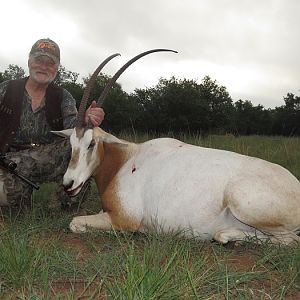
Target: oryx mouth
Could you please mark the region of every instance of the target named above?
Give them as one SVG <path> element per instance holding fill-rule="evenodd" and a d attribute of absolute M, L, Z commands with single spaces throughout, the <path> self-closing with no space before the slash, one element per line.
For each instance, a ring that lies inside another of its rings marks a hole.
<path fill-rule="evenodd" d="M 71 197 L 75 197 L 81 190 L 84 183 L 82 182 L 81 184 L 74 189 L 71 189 L 65 190 L 67 194 Z"/>

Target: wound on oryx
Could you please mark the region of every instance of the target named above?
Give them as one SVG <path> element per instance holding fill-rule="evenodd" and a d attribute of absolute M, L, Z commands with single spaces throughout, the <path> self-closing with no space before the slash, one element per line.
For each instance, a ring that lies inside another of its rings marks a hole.
<path fill-rule="evenodd" d="M 136 167 L 134 163 L 132 166 L 132 172 L 133 174 L 136 170 Z"/>

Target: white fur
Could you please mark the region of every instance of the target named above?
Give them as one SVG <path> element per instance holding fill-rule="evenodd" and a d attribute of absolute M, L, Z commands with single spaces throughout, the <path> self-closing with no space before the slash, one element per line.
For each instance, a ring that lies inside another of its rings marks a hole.
<path fill-rule="evenodd" d="M 140 225 L 132 230 L 144 230 L 154 225 L 165 231 L 181 229 L 187 236 L 195 235 L 203 239 L 215 239 L 223 243 L 233 240 L 243 240 L 249 237 L 256 237 L 278 243 L 289 244 L 300 240 L 296 233 L 300 228 L 300 183 L 289 171 L 278 165 L 263 160 L 226 151 L 193 146 L 174 139 L 160 138 L 136 145 L 127 142 L 128 147 L 123 147 L 122 151 L 126 157 L 111 186 L 113 190 L 109 195 L 113 195 L 118 201 L 122 216 L 126 216 Z M 93 174 L 97 177 L 97 173 L 101 172 L 101 162 L 96 150 L 98 143 L 126 143 L 95 127 L 94 131 L 88 130 L 81 140 L 75 137 L 75 132 L 71 136 L 71 144 L 73 149 L 80 149 L 80 159 L 78 165 L 73 169 L 68 169 L 64 177 L 64 184 L 74 181 L 73 188 L 77 187 Z M 75 232 L 84 232 L 89 228 L 96 228 L 102 230 L 108 230 L 117 223 L 112 218 L 112 211 L 91 216 L 75 217 L 69 227 Z M 93 137 L 98 142 L 90 156 L 91 161 L 87 161 L 87 147 Z M 101 201 L 114 201 L 106 197 Z"/>

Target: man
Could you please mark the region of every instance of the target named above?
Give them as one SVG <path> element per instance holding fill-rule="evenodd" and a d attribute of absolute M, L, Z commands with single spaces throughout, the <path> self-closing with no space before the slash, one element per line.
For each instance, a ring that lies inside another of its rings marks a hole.
<path fill-rule="evenodd" d="M 50 181 L 62 182 L 62 176 L 67 166 L 70 151 L 68 141 L 56 137 L 50 131 L 74 127 L 77 114 L 76 101 L 68 91 L 53 84 L 60 62 L 60 49 L 52 39 L 39 39 L 32 47 L 28 58 L 29 77 L 23 79 L 6 81 L 0 84 L 0 154 L 6 154 L 7 158 L 15 161 L 18 165 L 17 170 L 22 173 L 25 177 L 38 183 Z M 0 167 L 0 205 L 12 205 L 31 202 L 32 188 L 19 178 Z M 94 100 L 92 104 L 85 113 L 85 122 L 90 121 L 93 126 L 99 126 L 105 115 L 101 108 L 97 108 Z M 60 192 L 60 197 L 64 199 L 67 197 Z"/>

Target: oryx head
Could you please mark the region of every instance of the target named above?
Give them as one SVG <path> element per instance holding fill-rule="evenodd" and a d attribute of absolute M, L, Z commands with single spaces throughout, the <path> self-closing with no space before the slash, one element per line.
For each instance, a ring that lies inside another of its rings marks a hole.
<path fill-rule="evenodd" d="M 96 70 L 88 83 L 79 107 L 77 119 L 75 128 L 54 133 L 64 136 L 70 136 L 70 141 L 72 149 L 71 159 L 67 170 L 63 179 L 63 184 L 67 193 L 71 196 L 76 196 L 81 190 L 84 184 L 94 173 L 101 162 L 101 146 L 103 142 L 122 142 L 112 135 L 102 132 L 100 128 L 95 128 L 90 124 L 84 124 L 84 118 L 87 100 L 90 92 L 98 74 L 102 68 L 107 62 L 118 54 L 114 54 L 106 59 Z M 151 53 L 165 51 L 178 52 L 167 49 L 154 49 L 142 53 L 136 56 L 123 65 L 109 81 L 106 85 L 103 91 L 97 101 L 97 106 L 101 107 L 105 98 L 119 77 L 129 66 L 140 58 Z"/>

